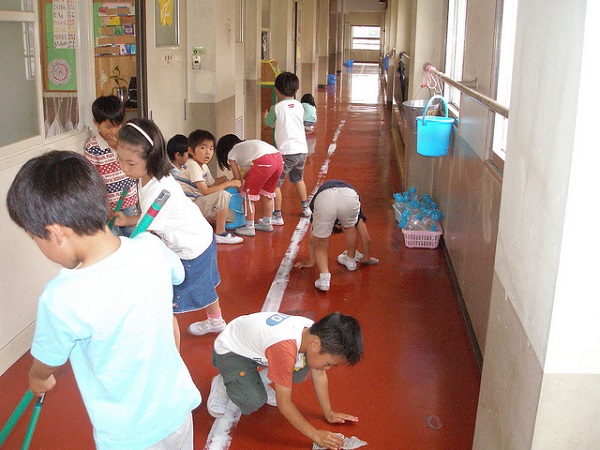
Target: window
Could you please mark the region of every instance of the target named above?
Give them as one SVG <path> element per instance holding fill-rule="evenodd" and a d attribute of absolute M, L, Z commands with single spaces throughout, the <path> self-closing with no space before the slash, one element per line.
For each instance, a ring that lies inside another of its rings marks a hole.
<path fill-rule="evenodd" d="M 504 0 L 503 4 L 502 21 L 500 40 L 498 71 L 498 79 L 496 99 L 502 105 L 509 107 L 514 53 L 516 21 L 516 13 L 518 0 Z M 493 152 L 492 159 L 500 167 L 505 158 L 505 154 L 508 124 L 508 119 L 496 113 L 495 118 L 492 149 Z"/>
<path fill-rule="evenodd" d="M 6 10 L 0 10 L 0 54 L 3 62 L 0 66 L 0 77 L 8 88 L 0 90 L 0 104 L 11 106 L 0 108 L 0 147 L 39 136 L 39 117 L 37 95 L 37 85 L 34 78 L 36 74 L 33 42 L 26 40 L 33 36 L 27 33 L 32 29 L 36 18 L 35 13 L 23 9 L 32 6 L 13 1 L 1 6 Z M 25 117 L 28 120 L 18 120 Z"/>
<path fill-rule="evenodd" d="M 34 80 L 36 76 L 35 49 L 34 42 L 35 37 L 34 32 L 34 28 L 33 23 L 23 23 L 23 42 L 24 52 L 25 68 L 26 80 Z"/>
<path fill-rule="evenodd" d="M 352 26 L 352 35 L 351 50 L 371 50 L 380 51 L 380 27 L 370 26 Z"/>
<path fill-rule="evenodd" d="M 462 74 L 465 38 L 466 16 L 466 0 L 449 0 L 448 9 L 448 20 L 446 40 L 446 53 L 445 74 L 454 80 L 462 80 Z M 459 109 L 460 105 L 460 90 L 446 84 L 444 90 L 444 95 L 452 105 Z"/>

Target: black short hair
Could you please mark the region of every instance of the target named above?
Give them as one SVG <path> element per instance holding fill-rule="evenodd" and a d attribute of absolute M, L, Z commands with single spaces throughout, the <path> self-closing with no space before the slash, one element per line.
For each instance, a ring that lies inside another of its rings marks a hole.
<path fill-rule="evenodd" d="M 335 356 L 344 356 L 350 365 L 356 364 L 360 359 L 362 355 L 364 346 L 362 334 L 359 323 L 355 318 L 335 312 L 326 316 L 311 326 L 309 330 L 310 333 L 319 337 L 321 342 L 321 353 L 328 353 Z"/>
<path fill-rule="evenodd" d="M 189 134 L 188 140 L 189 145 L 192 151 L 200 144 L 205 141 L 212 141 L 213 145 L 216 145 L 216 140 L 213 134 L 206 130 L 198 129 Z"/>
<path fill-rule="evenodd" d="M 140 148 L 140 156 L 146 163 L 146 171 L 151 177 L 155 177 L 159 180 L 170 174 L 171 164 L 166 151 L 166 147 L 163 135 L 159 128 L 152 120 L 143 118 L 130 119 L 119 131 L 118 136 L 118 142 L 125 142 Z M 143 130 L 140 133 L 139 129 Z"/>
<path fill-rule="evenodd" d="M 167 153 L 171 161 L 175 161 L 175 155 L 178 154 L 182 155 L 187 152 L 189 147 L 188 138 L 182 134 L 177 134 L 168 141 L 167 146 Z"/>
<path fill-rule="evenodd" d="M 299 89 L 299 80 L 297 76 L 293 73 L 289 72 L 281 72 L 276 78 L 274 84 L 276 89 L 282 94 L 287 97 L 293 97 Z"/>
<path fill-rule="evenodd" d="M 105 121 L 109 121 L 114 125 L 119 125 L 123 123 L 124 117 L 124 106 L 122 101 L 117 97 L 113 95 L 99 97 L 92 103 L 92 111 L 93 117 L 96 123 L 100 124 Z"/>
<path fill-rule="evenodd" d="M 230 166 L 228 162 L 228 156 L 233 146 L 244 141 L 234 134 L 227 134 L 220 138 L 216 146 L 216 152 L 218 164 L 221 170 L 226 169 L 230 169 Z"/>
<path fill-rule="evenodd" d="M 309 93 L 307 93 L 303 95 L 300 101 L 302 103 L 306 103 L 312 105 L 310 106 L 316 107 L 315 101 L 313 95 Z"/>
<path fill-rule="evenodd" d="M 106 227 L 108 219 L 109 209 L 106 192 L 106 186 L 101 176 L 94 166 L 83 155 L 70 151 L 59 151 L 55 150 L 29 160 L 21 168 L 10 186 L 7 196 L 7 206 L 11 219 L 28 233 L 39 238 L 47 239 L 49 235 L 46 227 L 55 224 L 70 228 L 78 235 L 92 235 Z"/>

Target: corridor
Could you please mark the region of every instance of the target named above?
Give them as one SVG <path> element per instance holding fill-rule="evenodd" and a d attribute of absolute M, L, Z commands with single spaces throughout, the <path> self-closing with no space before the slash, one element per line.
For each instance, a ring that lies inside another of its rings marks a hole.
<path fill-rule="evenodd" d="M 300 205 L 293 186 L 287 180 L 283 187 L 283 227 L 276 227 L 274 233 L 258 233 L 240 245 L 218 246 L 221 283 L 218 290 L 225 320 L 261 310 L 299 314 L 318 319 L 335 310 L 356 317 L 362 326 L 365 343 L 364 357 L 356 366 L 334 368 L 328 374 L 333 409 L 360 417 L 357 424 L 329 425 L 323 418 L 310 381 L 294 386 L 294 400 L 305 417 L 317 428 L 333 430 L 366 442 L 366 448 L 376 450 L 471 449 L 479 389 L 480 374 L 441 245 L 438 249 L 407 249 L 393 215 L 392 194 L 400 190 L 399 170 L 392 147 L 388 113 L 383 99 L 378 65 L 355 64 L 315 96 L 319 118 L 308 144 L 315 148 L 306 161 L 305 180 L 310 193 L 328 179 L 343 179 L 358 189 L 372 242 L 372 253 L 380 263 L 350 272 L 334 260 L 345 249 L 343 236 L 332 236 L 329 252 L 332 288 L 327 292 L 317 291 L 312 284 L 318 276 L 316 269 L 293 269 L 293 260 L 307 256 L 308 219 L 300 218 Z M 205 410 L 211 381 L 217 370 L 211 366 L 211 351 L 214 335 L 195 337 L 183 331 L 205 313 L 190 313 L 178 316 L 182 333 L 182 354 L 203 397 L 202 405 L 194 411 L 195 449 L 311 449 L 311 442 L 288 423 L 276 408 L 266 405 L 253 415 L 238 417 L 227 415 L 216 421 Z M 30 449 L 59 450 L 94 449 L 92 430 L 69 366 L 60 370 L 56 387 L 46 397 Z M 0 377 L 0 424 L 4 424 L 27 388 L 27 373 L 32 359 L 28 353 Z M 31 411 L 27 411 L 4 445 L 7 450 L 20 448 Z"/>

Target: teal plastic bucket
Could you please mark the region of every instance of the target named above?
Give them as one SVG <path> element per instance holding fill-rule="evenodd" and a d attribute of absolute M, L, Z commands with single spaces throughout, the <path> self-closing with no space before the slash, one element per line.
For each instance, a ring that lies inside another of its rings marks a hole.
<path fill-rule="evenodd" d="M 327 78 L 328 82 L 328 84 L 333 85 L 337 84 L 336 83 L 336 75 L 334 74 L 328 74 Z"/>
<path fill-rule="evenodd" d="M 235 213 L 235 220 L 232 222 L 227 222 L 225 226 L 226 229 L 233 229 L 238 228 L 244 226 L 246 222 L 244 210 L 243 205 L 243 199 L 239 191 L 235 188 L 230 187 L 225 189 L 231 194 L 231 198 L 229 204 L 229 209 Z"/>
<path fill-rule="evenodd" d="M 446 102 L 442 96 L 436 95 L 429 99 L 423 111 L 423 115 L 416 118 L 417 132 L 417 153 L 423 156 L 436 157 L 447 155 L 450 144 L 452 128 L 455 119 L 448 117 L 448 108 Z M 435 116 L 428 116 L 427 112 L 429 105 L 435 99 L 440 99 L 444 106 L 445 117 Z"/>

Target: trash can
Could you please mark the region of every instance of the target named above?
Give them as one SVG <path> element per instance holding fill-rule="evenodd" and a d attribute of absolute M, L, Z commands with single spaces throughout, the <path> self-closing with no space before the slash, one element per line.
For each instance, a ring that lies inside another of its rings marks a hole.
<path fill-rule="evenodd" d="M 422 116 L 426 105 L 428 103 L 428 99 L 419 99 L 415 100 L 409 100 L 402 103 L 402 110 L 404 123 L 406 124 L 410 133 L 415 134 L 417 133 L 417 129 L 416 120 L 417 116 Z M 439 102 L 429 104 L 427 115 L 437 115 L 439 107 Z"/>
<path fill-rule="evenodd" d="M 335 85 L 336 83 L 336 75 L 334 74 L 328 74 L 327 79 L 328 84 L 331 85 Z"/>

